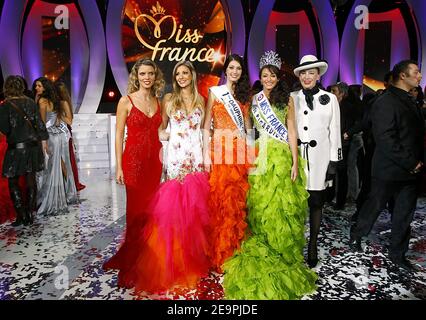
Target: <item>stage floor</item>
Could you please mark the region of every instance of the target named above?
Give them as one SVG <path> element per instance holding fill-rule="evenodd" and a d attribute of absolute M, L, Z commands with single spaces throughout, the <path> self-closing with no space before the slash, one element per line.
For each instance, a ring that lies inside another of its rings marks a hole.
<path fill-rule="evenodd" d="M 162 295 L 149 295 L 136 297 L 131 290 L 117 288 L 117 272 L 113 271 L 104 272 L 101 268 L 103 262 L 113 255 L 122 239 L 125 220 L 125 192 L 124 187 L 116 185 L 108 169 L 82 170 L 81 179 L 87 187 L 80 194 L 81 203 L 70 207 L 69 213 L 51 217 L 37 217 L 33 227 L 11 228 L 8 223 L 0 226 L 0 299 L 12 300 L 21 299 L 157 299 L 223 299 L 222 276 L 214 273 L 200 282 L 197 290 L 168 292 Z M 334 211 L 328 206 L 325 210 L 321 234 L 319 240 L 321 261 L 316 270 L 319 276 L 317 292 L 302 299 L 322 300 L 327 299 L 426 299 L 426 198 L 419 199 L 412 227 L 412 236 L 408 257 L 420 268 L 417 272 L 402 274 L 387 260 L 387 245 L 390 234 L 390 216 L 385 211 L 379 219 L 365 245 L 365 254 L 353 253 L 348 250 L 348 241 L 349 219 L 354 209 L 353 204 L 343 211 Z"/>

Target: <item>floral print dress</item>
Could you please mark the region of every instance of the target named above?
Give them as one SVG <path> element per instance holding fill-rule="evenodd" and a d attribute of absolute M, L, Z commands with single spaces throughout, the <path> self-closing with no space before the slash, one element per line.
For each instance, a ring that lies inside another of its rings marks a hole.
<path fill-rule="evenodd" d="M 167 180 L 174 179 L 182 180 L 188 173 L 197 172 L 201 172 L 203 169 L 202 142 L 201 128 L 202 114 L 201 109 L 197 108 L 188 116 L 183 110 L 177 110 L 170 118 L 170 136 L 168 144 L 166 171 L 167 175 Z"/>

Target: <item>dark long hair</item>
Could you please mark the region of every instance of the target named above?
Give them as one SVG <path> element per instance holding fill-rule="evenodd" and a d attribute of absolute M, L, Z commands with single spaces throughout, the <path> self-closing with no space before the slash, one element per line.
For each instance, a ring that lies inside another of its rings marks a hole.
<path fill-rule="evenodd" d="M 33 81 L 32 90 L 35 98 L 36 94 L 35 87 L 37 81 L 41 83 L 44 89 L 43 93 L 40 95 L 39 100 L 40 98 L 44 98 L 46 99 L 53 104 L 53 111 L 57 112 L 58 114 L 63 115 L 63 110 L 61 110 L 61 108 L 60 101 L 53 84 L 50 80 L 45 77 L 40 77 Z"/>
<path fill-rule="evenodd" d="M 240 65 L 242 69 L 242 73 L 240 79 L 236 82 L 235 87 L 234 93 L 236 100 L 244 104 L 250 101 L 250 84 L 249 82 L 247 68 L 242 57 L 236 54 L 230 54 L 226 59 L 223 69 L 225 72 L 229 64 L 233 61 L 237 61 Z"/>
<path fill-rule="evenodd" d="M 259 79 L 261 78 L 261 74 L 264 69 L 266 69 L 277 76 L 278 80 L 277 84 L 272 90 L 270 94 L 269 100 L 271 104 L 276 106 L 277 108 L 282 109 L 288 104 L 290 96 L 290 92 L 289 88 L 287 84 L 282 77 L 282 73 L 280 69 L 273 65 L 265 65 L 260 69 L 259 74 Z M 258 89 L 255 91 L 259 92 L 263 89 L 261 85 L 260 90 Z"/>

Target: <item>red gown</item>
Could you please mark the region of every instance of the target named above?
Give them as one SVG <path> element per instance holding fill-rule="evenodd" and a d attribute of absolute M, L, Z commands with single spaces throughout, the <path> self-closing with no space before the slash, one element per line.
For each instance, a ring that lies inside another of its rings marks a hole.
<path fill-rule="evenodd" d="M 162 120 L 160 106 L 157 101 L 157 110 L 154 116 L 150 118 L 137 108 L 130 99 L 132 107 L 126 121 L 127 129 L 127 139 L 122 160 L 124 178 L 126 189 L 127 206 L 126 211 L 126 233 L 125 240 L 118 252 L 109 261 L 104 264 L 104 269 L 119 269 L 118 284 L 121 287 L 132 288 L 135 284 L 135 274 L 134 270 L 136 261 L 141 245 L 141 231 L 146 219 L 146 209 L 147 205 L 157 189 L 160 183 L 162 168 L 160 157 L 162 145 L 159 139 L 158 130 Z"/>
<path fill-rule="evenodd" d="M 13 204 L 10 198 L 8 183 L 8 179 L 0 175 L 0 224 L 4 223 L 8 221 L 14 221 L 16 214 L 14 209 Z M 3 166 L 3 161 L 8 145 L 6 141 L 6 137 L 0 133 L 0 171 Z"/>

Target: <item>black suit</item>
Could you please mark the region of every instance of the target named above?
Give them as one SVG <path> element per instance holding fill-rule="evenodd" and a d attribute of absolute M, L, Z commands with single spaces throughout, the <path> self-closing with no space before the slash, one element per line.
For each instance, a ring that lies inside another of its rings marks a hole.
<path fill-rule="evenodd" d="M 415 103 L 406 92 L 395 87 L 391 87 L 389 91 L 377 99 L 373 106 L 372 115 L 373 133 L 376 143 L 376 149 L 373 157 L 372 172 L 372 176 L 383 180 L 402 181 L 416 180 L 416 176 L 410 173 L 416 166 L 419 161 L 423 159 L 423 151 L 424 121 L 420 110 Z"/>
<path fill-rule="evenodd" d="M 336 171 L 336 175 L 332 186 L 327 188 L 327 201 L 331 203 L 336 193 L 336 208 L 343 208 L 345 204 L 347 199 L 348 185 L 348 173 L 347 169 L 349 148 L 350 148 L 350 140 L 346 140 L 343 138 L 343 134 L 348 131 L 354 125 L 355 121 L 355 106 L 349 102 L 347 98 L 341 101 L 339 105 L 340 113 L 340 126 L 341 130 L 342 152 L 342 160 L 337 162 Z"/>
<path fill-rule="evenodd" d="M 370 192 L 371 188 L 371 172 L 373 153 L 374 155 L 375 144 L 372 132 L 371 123 L 371 111 L 372 105 L 379 96 L 374 96 L 370 101 L 366 102 L 363 108 L 363 113 L 362 120 L 357 123 L 348 133 L 350 137 L 351 136 L 362 131 L 364 150 L 365 154 L 364 154 L 362 166 L 361 189 L 356 200 L 356 212 L 352 217 L 352 221 L 356 221 L 360 210 L 362 206 L 366 200 Z"/>
<path fill-rule="evenodd" d="M 351 230 L 351 237 L 357 239 L 368 234 L 380 213 L 384 208 L 389 198 L 393 196 L 395 200 L 395 207 L 393 212 L 390 251 L 390 255 L 393 260 L 399 260 L 403 259 L 408 249 L 410 234 L 410 226 L 416 205 L 417 198 L 416 181 L 419 175 L 412 173 L 416 166 L 423 158 L 424 121 L 420 110 L 407 92 L 395 87 L 391 87 L 373 103 L 371 113 L 372 129 L 376 146 L 374 153 L 372 167 L 372 185 L 370 193 L 360 212 L 357 223 Z"/>

